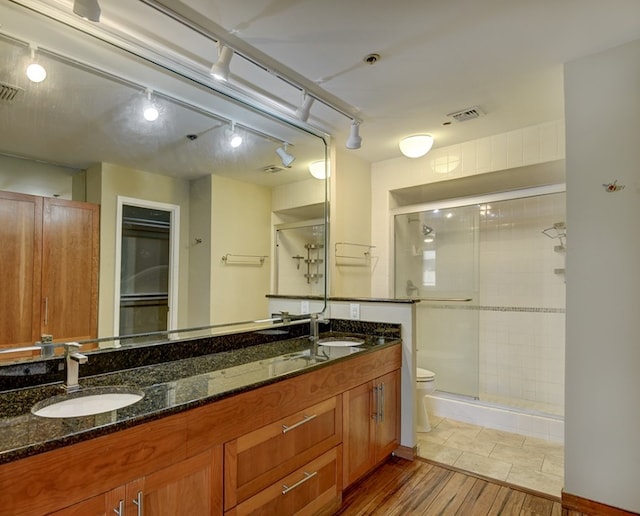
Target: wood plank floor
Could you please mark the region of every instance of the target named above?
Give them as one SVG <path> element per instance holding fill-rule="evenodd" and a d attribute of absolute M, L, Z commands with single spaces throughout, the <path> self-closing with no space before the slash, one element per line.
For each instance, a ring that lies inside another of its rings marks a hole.
<path fill-rule="evenodd" d="M 393 457 L 379 468 L 350 488 L 344 493 L 342 506 L 336 515 L 426 515 L 430 516 L 443 515 L 483 516 L 488 515 L 530 516 L 534 515 L 553 516 L 560 516 L 562 512 L 561 503 L 553 499 L 535 495 L 500 483 L 487 480 L 433 464 L 420 459 L 409 461 Z M 572 516 L 578 516 L 578 513 L 571 513 Z"/>

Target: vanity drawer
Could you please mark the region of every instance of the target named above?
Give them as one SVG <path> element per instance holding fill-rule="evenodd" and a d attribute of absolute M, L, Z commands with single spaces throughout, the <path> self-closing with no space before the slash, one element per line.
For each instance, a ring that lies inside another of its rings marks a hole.
<path fill-rule="evenodd" d="M 242 516 L 254 514 L 275 515 L 293 514 L 300 515 L 309 515 L 321 513 L 330 513 L 341 505 L 341 446 L 337 446 L 306 464 L 225 513 L 225 516 Z"/>
<path fill-rule="evenodd" d="M 225 446 L 225 508 L 228 509 L 245 500 L 340 443 L 342 438 L 342 409 L 341 396 L 336 396 L 228 442 Z"/>

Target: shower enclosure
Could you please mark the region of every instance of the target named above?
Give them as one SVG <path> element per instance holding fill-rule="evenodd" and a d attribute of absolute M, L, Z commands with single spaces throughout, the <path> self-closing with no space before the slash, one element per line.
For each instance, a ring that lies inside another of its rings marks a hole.
<path fill-rule="evenodd" d="M 489 197 L 467 203 L 463 201 L 416 206 L 397 210 L 394 219 L 395 249 L 395 296 L 399 298 L 420 298 L 417 308 L 417 366 L 434 371 L 438 392 L 515 410 L 562 417 L 564 409 L 564 326 L 565 308 L 564 255 L 566 247 L 565 194 L 557 188 L 544 188 Z"/>

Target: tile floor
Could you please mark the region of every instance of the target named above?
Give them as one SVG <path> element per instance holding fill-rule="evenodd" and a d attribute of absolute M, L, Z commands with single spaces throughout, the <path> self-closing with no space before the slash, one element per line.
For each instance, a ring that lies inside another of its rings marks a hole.
<path fill-rule="evenodd" d="M 495 479 L 537 491 L 560 497 L 563 484 L 564 448 L 562 444 L 540 439 L 488 428 L 430 415 L 431 432 L 418 434 L 418 456 Z"/>

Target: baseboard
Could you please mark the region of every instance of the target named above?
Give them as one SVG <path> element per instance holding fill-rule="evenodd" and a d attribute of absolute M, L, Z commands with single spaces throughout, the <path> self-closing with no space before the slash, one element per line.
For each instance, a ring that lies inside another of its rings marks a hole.
<path fill-rule="evenodd" d="M 417 445 L 412 448 L 405 446 L 398 446 L 393 453 L 394 456 L 404 459 L 413 461 L 417 456 Z"/>
<path fill-rule="evenodd" d="M 563 491 L 561 497 L 563 514 L 566 514 L 566 511 L 573 511 L 589 515 L 608 516 L 637 516 L 639 513 L 632 512 L 617 508 L 591 500 L 567 493 Z"/>

